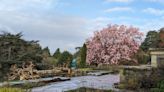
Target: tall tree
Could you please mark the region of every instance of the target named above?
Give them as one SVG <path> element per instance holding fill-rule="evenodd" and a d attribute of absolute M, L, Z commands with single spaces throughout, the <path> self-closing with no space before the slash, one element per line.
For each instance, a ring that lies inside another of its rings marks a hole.
<path fill-rule="evenodd" d="M 157 48 L 158 46 L 159 39 L 159 35 L 157 31 L 149 31 L 146 36 L 145 40 L 144 41 L 141 45 L 142 50 L 147 51 L 150 49 L 148 48 Z"/>
<path fill-rule="evenodd" d="M 81 57 L 80 62 L 80 67 L 84 68 L 86 65 L 86 57 L 87 51 L 86 44 L 83 44 L 83 46 L 80 51 L 80 59 Z"/>
<path fill-rule="evenodd" d="M 64 51 L 60 56 L 58 62 L 59 66 L 60 65 L 66 64 L 69 65 L 73 58 L 73 56 L 70 52 L 66 51 Z"/>
<path fill-rule="evenodd" d="M 43 54 L 48 57 L 51 56 L 50 53 L 50 51 L 48 47 L 45 47 L 43 50 Z"/>
<path fill-rule="evenodd" d="M 57 48 L 57 49 L 53 55 L 54 58 L 57 59 L 60 57 L 61 53 L 59 48 Z"/>
<path fill-rule="evenodd" d="M 0 58 L 1 58 L 0 62 L 3 61 L 9 62 L 12 61 L 16 63 L 17 62 L 26 61 L 30 60 L 38 62 L 42 60 L 41 53 L 41 47 L 38 43 L 38 41 L 27 41 L 21 38 L 23 37 L 22 33 L 13 34 L 6 32 L 2 32 L 0 35 Z"/>
<path fill-rule="evenodd" d="M 144 35 L 140 32 L 139 32 L 138 28 L 131 27 L 127 27 L 123 25 L 119 26 L 120 25 L 110 25 L 106 28 L 105 28 L 98 32 L 98 31 L 94 33 L 94 36 L 88 39 L 87 43 L 86 41 L 87 49 L 87 62 L 90 64 L 102 64 L 100 63 L 107 64 L 120 64 L 120 62 L 129 61 L 137 62 L 136 60 L 132 58 L 135 54 L 139 48 L 140 43 L 142 39 L 142 35 Z"/>

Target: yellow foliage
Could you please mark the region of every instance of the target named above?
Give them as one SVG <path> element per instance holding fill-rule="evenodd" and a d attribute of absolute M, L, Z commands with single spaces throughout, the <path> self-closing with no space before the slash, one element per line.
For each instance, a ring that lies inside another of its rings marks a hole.
<path fill-rule="evenodd" d="M 22 89 L 16 88 L 11 88 L 3 87 L 5 88 L 0 88 L 0 92 L 26 92 Z"/>

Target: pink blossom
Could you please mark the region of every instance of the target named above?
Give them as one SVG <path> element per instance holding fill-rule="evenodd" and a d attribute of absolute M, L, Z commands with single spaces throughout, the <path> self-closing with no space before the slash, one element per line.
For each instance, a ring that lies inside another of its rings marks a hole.
<path fill-rule="evenodd" d="M 139 33 L 139 29 L 131 26 L 129 27 L 122 25 L 109 25 L 108 27 L 103 29 L 99 31 L 94 32 L 94 36 L 88 39 L 86 43 L 87 45 L 87 62 L 90 64 L 94 63 L 98 64 L 102 63 L 107 64 L 118 64 L 122 61 L 131 61 L 136 62 L 136 60 L 132 58 L 135 53 L 136 53 L 139 48 L 140 44 L 141 43 L 143 34 L 140 31 Z"/>

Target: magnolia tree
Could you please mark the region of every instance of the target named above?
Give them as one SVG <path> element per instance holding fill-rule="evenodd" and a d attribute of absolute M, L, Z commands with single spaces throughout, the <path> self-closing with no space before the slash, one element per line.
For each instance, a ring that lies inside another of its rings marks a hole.
<path fill-rule="evenodd" d="M 103 29 L 100 31 L 98 31 L 94 32 L 94 36 L 88 39 L 86 43 L 87 47 L 87 62 L 90 64 L 118 64 L 121 62 L 127 61 L 132 62 L 138 62 L 133 58 L 132 58 L 135 54 L 139 48 L 140 42 L 141 44 L 143 34 L 140 31 L 139 33 L 139 29 L 134 27 L 129 27 L 122 25 L 109 25 L 108 27 Z"/>

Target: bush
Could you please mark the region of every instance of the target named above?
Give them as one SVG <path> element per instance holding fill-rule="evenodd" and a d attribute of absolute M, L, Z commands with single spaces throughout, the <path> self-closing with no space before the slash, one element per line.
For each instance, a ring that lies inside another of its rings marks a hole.
<path fill-rule="evenodd" d="M 164 92 L 164 89 L 157 88 L 153 88 L 152 87 L 151 92 Z"/>
<path fill-rule="evenodd" d="M 136 55 L 136 57 L 138 61 L 139 64 L 146 64 L 150 62 L 150 57 L 148 53 L 146 53 L 140 49 Z"/>
<path fill-rule="evenodd" d="M 151 92 L 164 92 L 164 80 L 163 80 L 158 83 L 156 88 L 151 88 Z"/>

